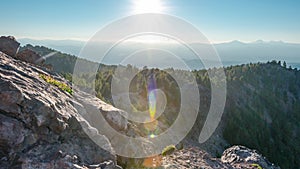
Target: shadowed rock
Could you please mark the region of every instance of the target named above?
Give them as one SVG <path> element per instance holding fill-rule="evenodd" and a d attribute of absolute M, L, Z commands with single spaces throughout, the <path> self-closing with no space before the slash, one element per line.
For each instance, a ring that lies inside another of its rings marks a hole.
<path fill-rule="evenodd" d="M 12 36 L 1 36 L 0 39 L 0 51 L 1 51 L 6 54 L 10 56 L 15 57 L 18 51 L 20 44 L 20 43 L 16 41 L 16 39 Z"/>
<path fill-rule="evenodd" d="M 27 61 L 26 62 L 38 65 L 43 65 L 45 61 L 45 59 L 37 53 L 34 51 L 30 49 L 26 49 L 21 51 L 17 54 L 16 58 L 23 61 Z"/>

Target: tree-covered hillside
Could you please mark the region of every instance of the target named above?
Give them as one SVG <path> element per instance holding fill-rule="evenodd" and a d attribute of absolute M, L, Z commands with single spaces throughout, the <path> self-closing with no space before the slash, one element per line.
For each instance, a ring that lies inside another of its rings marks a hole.
<path fill-rule="evenodd" d="M 258 150 L 268 158 L 277 163 L 283 168 L 298 168 L 300 164 L 299 160 L 300 154 L 300 72 L 296 70 L 288 69 L 284 66 L 280 66 L 279 63 L 272 62 L 267 64 L 250 64 L 239 66 L 231 67 L 226 70 L 228 81 L 228 98 L 232 104 L 226 108 L 226 126 L 223 133 L 226 140 L 231 144 L 241 144 Z"/>

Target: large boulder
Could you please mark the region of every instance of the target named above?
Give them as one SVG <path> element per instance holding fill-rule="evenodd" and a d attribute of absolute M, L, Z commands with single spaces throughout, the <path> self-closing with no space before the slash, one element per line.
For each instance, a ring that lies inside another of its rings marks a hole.
<path fill-rule="evenodd" d="M 221 158 L 221 161 L 224 163 L 229 164 L 235 168 L 258 168 L 260 167 L 266 169 L 280 169 L 280 167 L 276 166 L 270 162 L 264 157 L 260 154 L 259 154 L 254 150 L 252 150 L 243 146 L 234 146 L 225 150 Z"/>
<path fill-rule="evenodd" d="M 78 111 L 85 109 L 82 104 L 75 100 L 73 96 L 57 87 L 46 82 L 41 76 L 43 74 L 54 78 L 61 83 L 69 83 L 62 78 L 54 74 L 20 61 L 14 59 L 0 52 L 0 168 L 31 168 L 35 169 L 70 168 L 118 168 L 116 165 L 116 156 L 113 148 L 107 137 L 99 133 L 97 129 L 93 128 L 89 123 Z M 115 126 L 125 127 L 122 122 Z M 117 112 L 114 108 L 112 112 Z M 117 122 L 112 119 L 111 122 Z M 111 110 L 107 109 L 108 113 Z M 105 103 L 100 104 L 105 105 Z"/>
<path fill-rule="evenodd" d="M 0 51 L 1 51 L 6 54 L 10 56 L 15 57 L 18 51 L 20 44 L 20 43 L 16 41 L 16 39 L 12 36 L 1 36 L 0 39 Z"/>
<path fill-rule="evenodd" d="M 161 158 L 159 162 L 162 164 L 163 168 L 167 169 L 182 168 L 202 168 L 213 169 L 217 168 L 228 169 L 245 169 L 243 168 L 252 169 L 257 169 L 261 168 L 268 169 L 280 169 L 280 167 L 277 167 L 255 151 L 242 146 L 235 146 L 231 147 L 224 151 L 223 155 L 222 155 L 221 159 L 217 158 L 213 158 L 210 154 L 197 147 L 191 146 L 186 145 L 187 147 L 181 150 L 176 151 L 170 155 Z M 156 159 L 154 163 L 152 159 L 149 165 L 154 165 L 158 164 Z"/>
<path fill-rule="evenodd" d="M 43 65 L 45 61 L 45 59 L 37 53 L 34 51 L 30 49 L 25 49 L 21 51 L 17 54 L 16 58 L 23 61 L 27 61 L 26 62 L 38 65 Z"/>

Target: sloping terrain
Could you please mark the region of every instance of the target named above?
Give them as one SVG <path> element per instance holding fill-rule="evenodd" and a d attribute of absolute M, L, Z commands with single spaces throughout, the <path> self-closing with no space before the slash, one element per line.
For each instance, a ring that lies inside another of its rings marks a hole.
<path fill-rule="evenodd" d="M 40 75 L 46 75 L 55 78 L 57 82 L 68 84 L 64 79 L 57 75 L 29 64 L 14 59 L 0 52 L 0 144 L 0 168 L 75 168 L 74 166 L 81 168 L 88 167 L 91 165 L 101 165 L 104 167 L 115 168 L 116 164 L 116 157 L 109 141 L 105 136 L 100 134 L 93 128 L 87 122 L 78 112 L 74 106 L 84 109 L 81 103 L 90 102 L 87 98 L 80 103 L 69 93 L 45 81 Z M 85 132 L 90 132 L 99 141 L 96 145 Z M 108 148 L 105 150 L 100 148 L 97 144 L 103 145 Z M 106 103 L 99 102 L 104 105 Z"/>
<path fill-rule="evenodd" d="M 127 121 L 124 117 L 125 112 L 105 103 L 96 97 L 87 93 L 81 91 L 76 88 L 72 88 L 70 83 L 57 74 L 49 71 L 42 67 L 21 61 L 15 59 L 1 52 L 0 53 L 0 147 L 0 168 L 121 168 L 115 164 L 117 160 L 125 168 L 144 168 L 149 166 L 145 165 L 148 159 L 130 159 L 117 156 L 115 154 L 114 140 L 102 134 L 97 125 L 92 119 L 101 113 L 110 126 L 121 133 L 126 135 L 130 135 L 135 137 L 140 136 L 138 129 L 131 122 Z M 276 167 L 254 151 L 243 147 L 234 147 L 227 150 L 220 159 L 213 158 L 204 151 L 194 146 L 188 146 L 162 158 L 157 167 L 163 168 L 237 168 L 240 166 L 250 166 L 258 168 L 261 166 L 265 168 L 276 168 Z M 134 145 L 130 148 L 134 149 Z M 190 162 L 184 160 L 190 160 Z"/>

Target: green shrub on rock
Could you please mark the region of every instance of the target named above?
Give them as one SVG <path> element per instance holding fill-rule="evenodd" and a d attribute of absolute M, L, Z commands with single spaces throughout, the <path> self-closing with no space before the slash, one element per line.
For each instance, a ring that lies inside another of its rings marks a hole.
<path fill-rule="evenodd" d="M 175 145 L 170 145 L 166 147 L 165 147 L 162 152 L 162 156 L 166 156 L 172 154 L 176 149 Z"/>
<path fill-rule="evenodd" d="M 50 76 L 44 74 L 40 74 L 40 78 L 41 78 L 48 83 L 53 85 L 64 91 L 68 92 L 69 94 L 73 94 L 73 90 L 66 84 L 62 82 L 56 80 Z"/>

